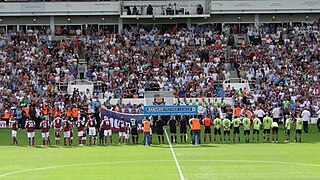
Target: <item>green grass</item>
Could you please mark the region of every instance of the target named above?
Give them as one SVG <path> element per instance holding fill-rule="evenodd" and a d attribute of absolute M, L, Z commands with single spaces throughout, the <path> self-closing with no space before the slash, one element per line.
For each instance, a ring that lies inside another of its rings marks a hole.
<path fill-rule="evenodd" d="M 141 145 L 120 145 L 116 144 L 112 146 L 87 146 L 81 147 L 77 146 L 77 139 L 75 135 L 74 146 L 46 147 L 41 147 L 41 134 L 38 130 L 36 133 L 36 147 L 26 147 L 27 143 L 26 132 L 22 130 L 18 132 L 18 139 L 21 146 L 11 146 L 11 130 L 7 129 L 0 129 L 0 178 L 7 179 L 105 179 L 109 178 L 116 179 L 180 179 L 179 173 L 168 144 L 157 144 L 157 138 L 153 135 L 153 145 L 149 147 L 145 147 Z M 232 144 L 228 143 L 216 144 L 207 143 L 200 146 L 192 146 L 189 142 L 185 144 L 173 144 L 173 148 L 176 155 L 185 179 L 320 179 L 320 147 L 319 138 L 320 133 L 317 133 L 314 125 L 310 134 L 303 134 L 303 143 L 283 143 L 284 140 L 283 129 L 279 129 L 279 143 L 236 143 Z M 117 134 L 114 134 L 114 142 L 117 142 Z M 295 134 L 292 131 L 292 140 Z"/>

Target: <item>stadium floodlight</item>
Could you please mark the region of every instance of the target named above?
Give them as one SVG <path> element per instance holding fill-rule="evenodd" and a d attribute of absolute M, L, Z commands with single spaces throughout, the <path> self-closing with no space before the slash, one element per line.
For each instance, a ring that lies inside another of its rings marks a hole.
<path fill-rule="evenodd" d="M 103 23 L 105 23 L 105 18 L 103 16 L 101 19 L 102 24 Z"/>
<path fill-rule="evenodd" d="M 33 18 L 33 24 L 37 24 L 37 19 L 35 18 Z"/>
<path fill-rule="evenodd" d="M 275 21 L 276 19 L 276 17 L 274 16 L 272 16 L 272 21 Z"/>
<path fill-rule="evenodd" d="M 238 22 L 241 22 L 241 16 L 238 16 L 237 20 L 238 18 Z"/>
<path fill-rule="evenodd" d="M 3 22 L 3 19 L 1 17 L 0 19 L 0 24 L 4 23 Z"/>
<path fill-rule="evenodd" d="M 68 18 L 67 20 L 70 25 L 71 22 L 71 18 Z"/>
<path fill-rule="evenodd" d="M 305 17 L 307 22 L 308 20 L 309 22 L 309 15 L 307 15 Z"/>

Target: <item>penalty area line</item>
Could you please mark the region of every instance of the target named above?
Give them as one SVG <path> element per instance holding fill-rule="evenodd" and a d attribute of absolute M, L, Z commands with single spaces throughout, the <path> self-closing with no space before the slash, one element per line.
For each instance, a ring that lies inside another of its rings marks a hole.
<path fill-rule="evenodd" d="M 173 148 L 167 132 L 166 129 L 164 129 L 166 137 L 168 141 L 171 151 L 173 157 L 175 162 L 180 175 L 180 179 L 182 180 L 186 180 L 185 179 L 182 172 L 180 165 L 177 159 Z"/>

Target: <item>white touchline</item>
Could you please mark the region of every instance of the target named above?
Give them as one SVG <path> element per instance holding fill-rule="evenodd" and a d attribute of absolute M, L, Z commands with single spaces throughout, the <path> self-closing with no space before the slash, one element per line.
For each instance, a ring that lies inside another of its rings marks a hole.
<path fill-rule="evenodd" d="M 142 161 L 136 160 L 138 161 L 124 161 L 104 162 L 89 163 L 79 164 L 71 164 L 67 165 L 51 166 L 39 168 L 28 169 L 1 174 L 0 173 L 0 177 L 3 177 L 16 174 L 28 172 L 46 170 L 50 169 L 54 169 L 68 167 L 74 167 L 85 166 L 96 165 L 113 164 L 132 163 L 145 163 L 164 162 L 173 162 L 173 160 L 140 160 Z M 179 161 L 188 162 L 213 162 L 240 163 L 257 163 L 276 164 L 288 165 L 305 166 L 320 167 L 320 164 L 307 164 L 303 163 L 287 162 L 266 161 L 243 160 L 181 160 Z"/>
<path fill-rule="evenodd" d="M 171 152 L 175 161 L 176 165 L 180 175 L 181 180 L 184 180 L 185 179 L 182 172 L 181 168 L 177 159 L 173 148 L 167 132 L 166 129 L 164 129 L 166 136 L 167 139 L 171 150 Z"/>

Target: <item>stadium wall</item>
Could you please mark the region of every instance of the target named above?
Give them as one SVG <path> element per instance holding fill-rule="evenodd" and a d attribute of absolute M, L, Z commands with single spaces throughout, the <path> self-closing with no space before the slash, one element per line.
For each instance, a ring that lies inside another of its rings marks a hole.
<path fill-rule="evenodd" d="M 196 1 L 192 0 L 186 0 L 182 1 L 177 1 L 178 7 L 182 7 L 191 12 L 191 15 L 181 15 L 165 16 L 159 15 L 158 9 L 164 7 L 172 1 L 135 1 L 101 2 L 0 2 L 0 26 L 17 25 L 25 25 L 29 26 L 40 25 L 48 25 L 53 32 L 55 25 L 84 25 L 88 24 L 105 25 L 119 25 L 116 27 L 119 32 L 123 25 L 130 24 L 135 25 L 139 24 L 141 25 L 146 24 L 151 26 L 154 24 L 167 24 L 176 25 L 183 24 L 188 27 L 194 24 L 219 23 L 241 24 L 280 23 L 292 22 L 307 23 L 315 21 L 320 17 L 320 1 L 308 0 L 298 1 L 300 0 L 282 0 L 278 1 L 274 0 L 247 0 L 243 1 L 223 0 L 215 0 L 211 1 L 205 0 Z M 129 16 L 123 16 L 123 11 L 125 6 L 130 6 L 137 5 L 144 12 L 148 4 L 154 6 L 156 17 L 148 16 L 143 13 L 133 18 Z M 206 9 L 210 10 L 203 15 L 196 15 L 195 12 L 197 4 L 201 4 Z M 22 29 L 18 27 L 14 29 Z"/>

